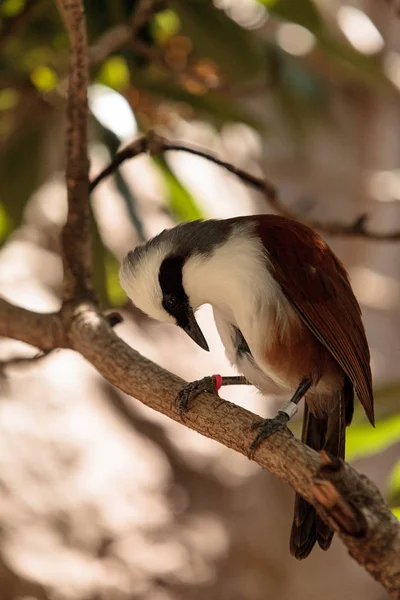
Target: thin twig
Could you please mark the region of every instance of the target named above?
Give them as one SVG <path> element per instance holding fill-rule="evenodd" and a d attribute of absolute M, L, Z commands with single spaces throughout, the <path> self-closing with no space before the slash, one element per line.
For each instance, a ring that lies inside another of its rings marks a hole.
<path fill-rule="evenodd" d="M 148 149 L 147 139 L 143 137 L 136 140 L 124 148 L 116 154 L 112 162 L 95 177 L 90 183 L 89 188 L 91 193 L 101 181 L 116 171 L 121 164 L 127 160 L 135 157 L 146 152 Z"/>
<path fill-rule="evenodd" d="M 352 222 L 348 224 L 337 222 L 326 223 L 319 221 L 302 219 L 281 203 L 277 189 L 270 181 L 256 177 L 233 165 L 214 156 L 209 152 L 192 147 L 182 143 L 172 143 L 152 132 L 148 136 L 139 138 L 116 154 L 112 162 L 91 181 L 90 192 L 105 178 L 117 170 L 122 163 L 143 153 L 148 152 L 153 155 L 168 151 L 181 151 L 201 157 L 218 165 L 236 176 L 242 181 L 255 189 L 263 195 L 270 207 L 283 216 L 301 221 L 310 227 L 332 236 L 337 236 L 368 239 L 378 241 L 400 241 L 400 231 L 386 232 L 375 232 L 367 229 L 368 215 L 360 215 Z"/>

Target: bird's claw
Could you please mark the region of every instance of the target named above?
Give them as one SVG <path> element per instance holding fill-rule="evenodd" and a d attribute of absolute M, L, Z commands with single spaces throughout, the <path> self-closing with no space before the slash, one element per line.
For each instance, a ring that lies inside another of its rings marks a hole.
<path fill-rule="evenodd" d="M 216 394 L 216 384 L 215 380 L 213 376 L 207 376 L 202 379 L 191 382 L 186 385 L 179 393 L 177 397 L 180 420 L 184 420 L 184 416 L 188 408 L 189 403 L 199 395 L 205 392 L 212 393 Z"/>
<path fill-rule="evenodd" d="M 275 432 L 285 427 L 290 417 L 283 411 L 279 411 L 276 417 L 262 420 L 256 422 L 251 425 L 251 430 L 259 430 L 257 435 L 250 446 L 248 454 L 249 459 L 253 457 L 256 450 L 262 442 Z"/>

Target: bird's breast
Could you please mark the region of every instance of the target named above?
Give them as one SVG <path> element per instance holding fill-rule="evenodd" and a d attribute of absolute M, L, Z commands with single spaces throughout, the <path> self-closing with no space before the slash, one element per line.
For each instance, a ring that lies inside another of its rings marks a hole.
<path fill-rule="evenodd" d="M 268 319 L 253 314 L 247 319 L 244 327 L 226 320 L 223 315 L 214 310 L 216 324 L 228 358 L 233 365 L 254 385 L 264 393 L 291 391 L 296 390 L 301 380 L 308 377 L 312 380 L 314 389 L 325 395 L 341 387 L 343 376 L 343 371 L 334 358 L 300 320 L 296 313 L 291 308 L 283 315 L 285 308 L 281 306 L 275 310 L 275 317 L 273 317 L 274 310 L 269 310 Z"/>
<path fill-rule="evenodd" d="M 225 316 L 216 309 L 214 309 L 214 316 L 218 331 L 226 351 L 226 355 L 231 364 L 236 367 L 239 373 L 243 374 L 250 383 L 266 394 L 277 393 L 282 386 L 278 385 L 267 369 L 261 368 L 252 353 L 249 344 L 237 324 L 227 320 Z"/>

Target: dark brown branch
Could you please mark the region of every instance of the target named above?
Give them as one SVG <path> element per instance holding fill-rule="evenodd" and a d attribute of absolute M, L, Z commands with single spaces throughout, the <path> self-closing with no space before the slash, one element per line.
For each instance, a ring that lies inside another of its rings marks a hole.
<path fill-rule="evenodd" d="M 57 0 L 58 7 L 69 35 L 71 45 L 70 56 L 69 85 L 67 110 L 66 155 L 66 178 L 68 198 L 68 214 L 67 221 L 62 233 L 62 251 L 64 271 L 64 278 L 63 301 L 76 300 L 90 296 L 92 287 L 91 278 L 90 214 L 89 199 L 89 163 L 87 153 L 87 118 L 88 114 L 87 91 L 89 78 L 85 18 L 81 0 Z"/>
<path fill-rule="evenodd" d="M 110 164 L 94 178 L 90 185 L 90 192 L 105 178 L 117 170 L 122 163 L 143 153 L 148 152 L 153 155 L 168 151 L 181 151 L 199 156 L 216 164 L 238 177 L 242 181 L 255 189 L 263 195 L 270 206 L 279 214 L 302 222 L 310 227 L 328 235 L 345 237 L 362 238 L 378 241 L 400 241 L 400 230 L 387 233 L 374 232 L 367 229 L 368 215 L 360 215 L 356 220 L 348 224 L 340 223 L 326 223 L 318 221 L 301 219 L 282 204 L 276 187 L 270 182 L 252 175 L 245 171 L 202 150 L 182 144 L 172 143 L 152 132 L 146 137 L 139 138 L 118 152 Z"/>

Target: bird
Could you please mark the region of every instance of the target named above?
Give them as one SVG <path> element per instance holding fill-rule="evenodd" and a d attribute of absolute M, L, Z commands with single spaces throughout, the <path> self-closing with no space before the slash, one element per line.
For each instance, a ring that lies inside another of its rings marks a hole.
<path fill-rule="evenodd" d="M 345 430 L 352 420 L 356 392 L 370 422 L 374 427 L 374 410 L 369 348 L 359 306 L 344 266 L 321 236 L 311 228 L 293 219 L 273 214 L 263 214 L 221 219 L 210 219 L 182 223 L 163 231 L 147 242 L 136 247 L 123 258 L 119 273 L 121 286 L 134 304 L 151 318 L 180 327 L 204 350 L 209 351 L 207 342 L 195 318 L 196 309 L 205 304 L 211 304 L 216 325 L 228 359 L 241 375 L 235 376 L 213 375 L 188 384 L 178 395 L 179 410 L 182 419 L 194 398 L 202 392 L 217 392 L 222 385 L 251 384 L 266 396 L 272 390 L 289 398 L 274 418 L 255 422 L 254 429 L 258 430 L 248 454 L 254 453 L 261 442 L 286 424 L 296 411 L 301 398 L 305 398 L 301 440 L 316 451 L 323 450 L 340 459 L 345 457 Z M 329 549 L 334 532 L 306 500 L 296 493 L 289 552 L 299 560 L 307 557 L 316 543 L 324 550 Z"/>

